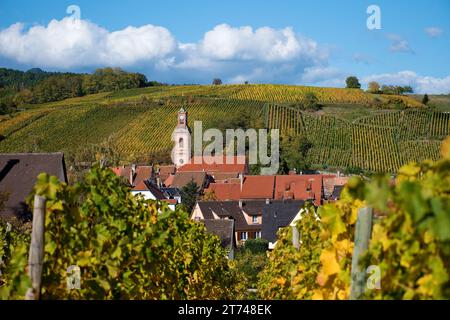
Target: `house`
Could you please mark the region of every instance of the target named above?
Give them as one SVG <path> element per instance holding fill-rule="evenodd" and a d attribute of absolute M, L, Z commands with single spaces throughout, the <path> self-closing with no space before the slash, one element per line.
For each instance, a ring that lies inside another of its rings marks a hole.
<path fill-rule="evenodd" d="M 274 200 L 312 200 L 316 206 L 322 204 L 323 200 L 332 197 L 334 189 L 339 186 L 343 186 L 347 182 L 348 178 L 337 175 L 324 175 L 320 174 L 308 175 L 300 175 L 293 174 L 289 175 L 265 176 L 248 176 L 240 175 L 239 178 L 231 178 L 211 183 L 205 192 L 214 193 L 215 199 L 220 201 L 255 200 L 263 200 L 267 199 Z M 337 190 L 333 196 L 339 195 Z"/>
<path fill-rule="evenodd" d="M 229 259 L 232 260 L 234 259 L 234 254 L 236 246 L 236 239 L 234 235 L 235 233 L 234 224 L 235 226 L 234 220 L 225 220 L 208 219 L 199 221 L 204 224 L 207 231 L 219 237 L 221 241 L 222 246 L 227 250 Z"/>
<path fill-rule="evenodd" d="M 235 237 L 237 243 L 242 243 L 249 239 L 256 239 L 261 238 L 261 231 L 263 207 L 266 201 L 199 201 L 195 206 L 191 215 L 192 219 L 197 221 L 214 219 L 221 220 L 233 220 L 235 224 Z"/>
<path fill-rule="evenodd" d="M 213 192 L 217 200 L 258 200 L 273 199 L 274 195 L 274 190 L 275 176 L 245 176 L 241 174 L 238 179 L 228 179 L 221 183 L 211 183 L 205 192 Z"/>
<path fill-rule="evenodd" d="M 63 153 L 25 153 L 21 154 L 0 154 L 0 193 L 4 194 L 7 199 L 4 203 L 3 207 L 0 211 L 0 216 L 6 218 L 15 217 L 28 219 L 31 215 L 31 211 L 25 202 L 26 197 L 31 193 L 36 182 L 36 178 L 40 173 L 44 172 L 50 175 L 56 176 L 60 181 L 67 183 L 67 177 L 64 157 Z"/>
<path fill-rule="evenodd" d="M 126 178 L 131 188 L 131 192 L 134 196 L 140 194 L 147 200 L 155 200 L 160 201 L 167 202 L 171 210 L 175 210 L 175 206 L 179 203 L 176 199 L 169 199 L 158 187 L 154 182 L 155 180 L 155 176 L 154 171 L 152 166 L 142 166 L 133 165 L 129 166 L 125 166 L 117 167 L 112 169 L 117 175 Z"/>
<path fill-rule="evenodd" d="M 176 172 L 176 173 L 171 180 L 164 183 L 166 187 L 176 188 L 181 189 L 193 180 L 201 189 L 207 188 L 210 182 L 210 177 L 204 172 Z"/>
<path fill-rule="evenodd" d="M 274 243 L 277 241 L 277 233 L 279 229 L 288 226 L 298 214 L 301 207 L 304 205 L 305 201 L 301 200 L 279 200 L 277 201 L 273 201 L 269 204 L 264 207 L 262 215 L 262 238 L 269 241 L 269 248 L 273 248 Z"/>

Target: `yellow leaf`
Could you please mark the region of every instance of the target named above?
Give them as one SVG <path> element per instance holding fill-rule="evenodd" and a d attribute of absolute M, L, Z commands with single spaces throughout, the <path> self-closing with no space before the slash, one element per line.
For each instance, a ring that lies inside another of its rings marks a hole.
<path fill-rule="evenodd" d="M 329 249 L 325 249 L 322 253 L 320 257 L 320 261 L 321 261 L 323 267 L 322 270 L 323 272 L 327 277 L 331 275 L 337 274 L 340 270 L 340 268 L 336 258 L 336 254 L 333 248 Z"/>
<path fill-rule="evenodd" d="M 450 159 L 450 136 L 443 141 L 443 142 L 441 146 L 441 156 L 446 159 Z"/>
<path fill-rule="evenodd" d="M 276 283 L 282 286 L 284 286 L 285 282 L 286 284 L 286 279 L 282 277 L 280 277 L 276 279 Z"/>
<path fill-rule="evenodd" d="M 324 300 L 322 292 L 318 290 L 315 290 L 311 298 L 313 300 Z"/>

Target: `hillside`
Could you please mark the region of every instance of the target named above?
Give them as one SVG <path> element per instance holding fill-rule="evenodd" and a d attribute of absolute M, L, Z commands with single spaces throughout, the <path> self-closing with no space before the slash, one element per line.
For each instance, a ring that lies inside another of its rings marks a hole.
<path fill-rule="evenodd" d="M 101 93 L 44 104 L 27 106 L 23 111 L 0 118 L 0 152 L 59 151 L 74 153 L 87 144 L 98 144 L 111 138 L 120 152 L 130 157 L 158 152 L 169 153 L 172 147 L 171 133 L 176 123 L 176 113 L 183 105 L 189 112 L 190 122 L 201 120 L 206 128 L 249 109 L 254 118 L 263 118 L 269 128 L 293 129 L 296 133 L 306 135 L 313 145 L 308 155 L 311 163 L 318 168 L 356 168 L 375 171 L 394 171 L 402 164 L 411 160 L 419 161 L 424 158 L 437 158 L 439 142 L 450 133 L 449 114 L 430 111 L 414 98 L 404 96 L 372 95 L 359 90 L 278 85 L 224 85 L 220 86 L 160 86 Z M 305 101 L 306 94 L 312 92 L 324 107 L 318 112 L 299 111 L 295 106 Z"/>

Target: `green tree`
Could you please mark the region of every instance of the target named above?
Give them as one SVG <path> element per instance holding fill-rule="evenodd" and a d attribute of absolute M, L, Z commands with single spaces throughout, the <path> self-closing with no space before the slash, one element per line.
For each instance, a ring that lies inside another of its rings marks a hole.
<path fill-rule="evenodd" d="M 359 82 L 358 78 L 354 76 L 348 76 L 346 80 L 346 87 L 349 88 L 359 89 L 361 88 L 361 84 Z"/>
<path fill-rule="evenodd" d="M 185 207 L 187 211 L 188 212 L 192 212 L 193 209 L 196 203 L 200 196 L 201 190 L 201 189 L 194 180 L 192 180 L 180 190 L 181 200 L 182 198 L 182 203 Z"/>
<path fill-rule="evenodd" d="M 429 98 L 427 94 L 426 93 L 423 97 L 422 102 L 424 105 L 427 105 L 429 101 Z"/>
<path fill-rule="evenodd" d="M 213 80 L 212 84 L 215 85 L 220 85 L 222 84 L 222 80 L 220 78 L 217 78 L 213 79 Z"/>
<path fill-rule="evenodd" d="M 309 164 L 307 160 L 307 154 L 312 145 L 310 141 L 306 137 L 302 135 L 298 135 L 290 133 L 281 137 L 280 152 L 280 169 L 282 173 L 287 173 L 291 170 L 296 170 L 299 172 L 309 167 Z"/>

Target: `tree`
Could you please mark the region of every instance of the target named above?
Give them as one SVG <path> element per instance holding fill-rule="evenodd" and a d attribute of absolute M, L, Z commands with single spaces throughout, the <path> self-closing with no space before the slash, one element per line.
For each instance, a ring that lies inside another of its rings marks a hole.
<path fill-rule="evenodd" d="M 369 81 L 368 88 L 368 92 L 373 93 L 375 94 L 380 92 L 380 87 L 379 83 L 375 82 L 376 81 L 371 81 L 370 83 Z"/>
<path fill-rule="evenodd" d="M 212 84 L 215 85 L 221 85 L 222 84 L 222 80 L 218 78 L 217 78 L 213 79 L 213 80 Z"/>
<path fill-rule="evenodd" d="M 180 192 L 182 203 L 185 207 L 187 212 L 191 213 L 200 195 L 201 190 L 194 180 L 191 180 L 188 184 L 183 187 Z"/>
<path fill-rule="evenodd" d="M 280 147 L 281 169 L 280 169 L 282 173 L 287 173 L 291 170 L 296 170 L 299 172 L 310 167 L 306 158 L 308 152 L 312 145 L 305 136 L 301 135 L 297 135 L 290 133 L 287 135 L 282 137 Z"/>
<path fill-rule="evenodd" d="M 346 87 L 349 88 L 359 89 L 361 88 L 361 84 L 359 82 L 358 78 L 354 76 L 348 76 L 346 80 Z"/>
<path fill-rule="evenodd" d="M 427 94 L 425 94 L 422 100 L 422 103 L 425 105 L 427 105 L 429 101 L 429 98 Z"/>
<path fill-rule="evenodd" d="M 321 106 L 318 103 L 318 99 L 314 93 L 312 92 L 307 92 L 305 95 L 304 111 L 305 110 L 311 110 L 315 111 L 319 110 Z"/>

